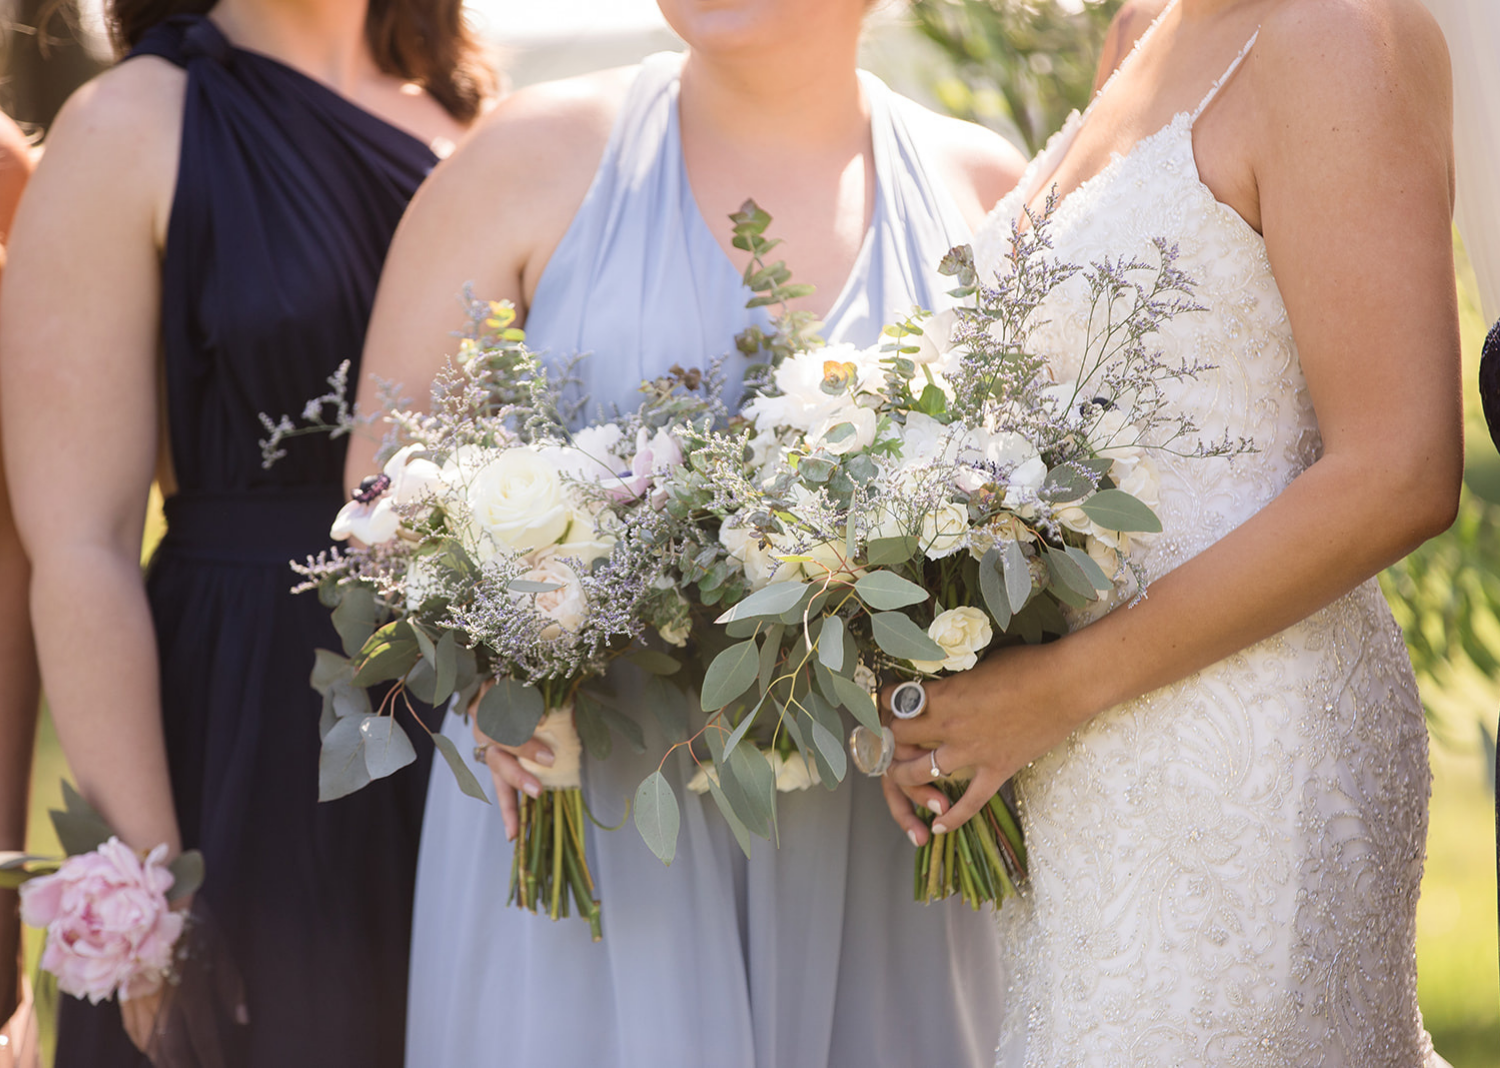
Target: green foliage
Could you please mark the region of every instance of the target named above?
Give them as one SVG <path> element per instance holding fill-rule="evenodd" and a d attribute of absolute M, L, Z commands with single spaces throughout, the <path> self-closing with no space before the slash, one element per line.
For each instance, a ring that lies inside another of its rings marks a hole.
<path fill-rule="evenodd" d="M 951 70 L 937 79 L 934 88 L 943 105 L 953 114 L 999 128 L 1012 127 L 1033 155 L 1074 109 L 1084 108 L 1090 96 L 1104 35 L 1122 0 L 1086 0 L 1066 6 L 1054 0 L 913 0 L 910 9 L 919 29 L 946 53 Z"/>
<path fill-rule="evenodd" d="M 752 200 L 747 200 L 739 211 L 729 215 L 733 225 L 733 246 L 752 255 L 743 275 L 744 285 L 757 295 L 747 302 L 747 308 L 780 307 L 772 329 L 769 333 L 754 325 L 736 337 L 736 346 L 744 356 L 753 358 L 764 354 L 773 365 L 792 353 L 821 343 L 822 339 L 814 332 L 817 322 L 816 316 L 804 310 L 793 310 L 788 306 L 791 301 L 809 296 L 814 290 L 813 285 L 791 283 L 791 271 L 781 259 L 767 264 L 766 258 L 782 241 L 764 236 L 772 217 Z"/>

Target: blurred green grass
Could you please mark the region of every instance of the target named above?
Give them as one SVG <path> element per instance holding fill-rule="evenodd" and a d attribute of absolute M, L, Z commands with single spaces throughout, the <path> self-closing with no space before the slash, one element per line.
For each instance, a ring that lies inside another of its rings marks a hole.
<path fill-rule="evenodd" d="M 1433 783 L 1427 866 L 1417 918 L 1420 1003 L 1436 1048 L 1456 1068 L 1500 1068 L 1500 977 L 1497 973 L 1497 944 L 1493 796 L 1479 731 L 1483 722 L 1493 726 L 1500 703 L 1500 680 L 1480 672 L 1468 658 L 1454 658 L 1418 679 L 1431 710 Z M 1466 260 L 1459 251 L 1465 358 L 1466 421 L 1468 425 L 1466 480 L 1472 496 L 1500 504 L 1500 460 L 1485 434 L 1473 385 L 1484 329 Z M 46 810 L 61 805 L 60 782 L 68 773 L 52 724 L 44 710 L 37 738 L 28 842 L 31 853 L 56 854 L 59 850 Z M 143 557 L 148 554 L 163 530 L 158 500 L 154 495 Z M 28 965 L 33 969 L 41 946 L 36 932 L 27 931 Z M 1492 524 L 1498 512 L 1491 508 L 1482 521 Z M 44 1033 L 44 1049 L 50 1048 L 50 1034 Z M 1490 604 L 1490 617 L 1500 605 Z"/>

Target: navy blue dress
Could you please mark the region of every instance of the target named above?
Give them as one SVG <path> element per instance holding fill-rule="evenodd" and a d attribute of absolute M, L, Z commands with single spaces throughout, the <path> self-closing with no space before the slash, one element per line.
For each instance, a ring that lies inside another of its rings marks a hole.
<path fill-rule="evenodd" d="M 168 531 L 150 567 L 148 590 L 159 646 L 163 714 L 176 808 L 185 845 L 204 852 L 208 875 L 202 891 L 244 976 L 250 1026 L 233 1037 L 231 1063 L 258 1068 L 369 1068 L 402 1063 L 409 933 L 415 863 L 431 746 L 418 746 L 419 762 L 338 802 L 316 801 L 320 700 L 308 683 L 316 647 L 340 648 L 326 609 L 314 595 L 290 595 L 295 578 L 286 562 L 327 548 L 330 522 L 341 502 L 344 443 L 319 435 L 292 440 L 284 460 L 262 469 L 258 414 L 299 413 L 345 358 L 357 364 L 380 270 L 395 227 L 409 199 L 437 160 L 426 146 L 312 79 L 266 56 L 233 47 L 207 18 L 185 16 L 153 28 L 132 55 L 159 55 L 188 72 L 180 163 L 163 265 L 162 308 L 166 416 L 179 492 L 166 503 Z M 122 1032 L 117 1006 L 63 999 L 57 1063 L 62 1068 L 111 1068 L 145 1063 Z"/>

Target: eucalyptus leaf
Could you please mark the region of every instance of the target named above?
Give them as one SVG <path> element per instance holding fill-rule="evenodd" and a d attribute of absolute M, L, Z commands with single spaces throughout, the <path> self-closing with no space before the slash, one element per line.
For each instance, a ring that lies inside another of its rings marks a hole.
<path fill-rule="evenodd" d="M 1161 522 L 1152 509 L 1132 495 L 1117 489 L 1105 489 L 1096 493 L 1083 502 L 1080 506 L 1089 519 L 1108 530 L 1123 532 L 1139 532 L 1156 533 L 1162 530 Z"/>
<path fill-rule="evenodd" d="M 65 853 L 70 856 L 92 851 L 112 837 L 113 833 L 100 817 L 79 812 L 52 809 L 49 813 L 57 837 Z"/>
<path fill-rule="evenodd" d="M 785 631 L 784 625 L 774 623 L 768 630 L 761 647 L 757 681 L 759 692 L 763 695 L 768 691 L 774 677 L 781 651 L 781 645 Z"/>
<path fill-rule="evenodd" d="M 431 705 L 436 705 L 436 673 L 428 660 L 421 657 L 406 675 L 404 682 L 407 692 L 421 702 Z M 362 710 L 366 715 L 373 710 L 367 709 Z"/>
<path fill-rule="evenodd" d="M 876 610 L 893 610 L 924 602 L 931 596 L 924 588 L 890 571 L 877 569 L 861 577 L 855 584 L 855 591 L 864 603 Z"/>
<path fill-rule="evenodd" d="M 726 758 L 719 765 L 721 787 L 746 826 L 751 832 L 761 837 L 769 837 L 775 810 L 775 790 L 774 773 L 765 754 L 753 744 L 744 743 L 726 751 Z"/>
<path fill-rule="evenodd" d="M 337 607 L 333 611 L 332 618 L 335 629 L 339 635 L 347 656 L 354 658 L 374 632 L 379 610 L 373 590 L 365 586 L 353 585 L 345 589 Z"/>
<path fill-rule="evenodd" d="M 1003 564 L 1007 596 L 1013 614 L 1019 614 L 1031 598 L 1033 583 L 1029 563 L 1020 542 L 1015 540 L 1009 540 L 1002 543 L 1001 559 Z"/>
<path fill-rule="evenodd" d="M 593 702 L 598 717 L 637 754 L 645 752 L 646 747 L 643 730 L 635 719 L 619 710 L 614 703 L 603 695 L 592 691 L 580 691 L 574 703 L 580 698 Z"/>
<path fill-rule="evenodd" d="M 647 647 L 642 647 L 627 653 L 626 658 L 651 674 L 663 676 L 675 675 L 683 666 L 679 660 L 661 651 Z"/>
<path fill-rule="evenodd" d="M 167 867 L 174 880 L 166 895 L 168 902 L 174 902 L 194 892 L 202 886 L 205 874 L 205 863 L 202 853 L 194 848 L 179 854 Z"/>
<path fill-rule="evenodd" d="M 59 782 L 66 812 L 93 819 L 102 825 L 107 825 L 98 810 L 87 801 L 71 782 L 64 779 Z"/>
<path fill-rule="evenodd" d="M 513 747 L 522 745 L 531 738 L 545 711 L 544 700 L 539 690 L 512 679 L 498 679 L 481 699 L 475 714 L 480 731 L 499 744 Z"/>
<path fill-rule="evenodd" d="M 1068 546 L 1066 550 L 1067 554 L 1080 568 L 1085 574 L 1096 590 L 1103 592 L 1111 590 L 1113 586 L 1113 582 L 1096 561 L 1085 551 L 1074 546 Z"/>
<path fill-rule="evenodd" d="M 733 809 L 722 789 L 712 776 L 708 779 L 710 792 L 721 814 L 729 825 L 742 851 L 747 858 L 751 855 L 751 838 L 750 833 Z"/>
<path fill-rule="evenodd" d="M 1098 593 L 1089 577 L 1078 563 L 1065 552 L 1051 548 L 1046 554 L 1047 564 L 1055 583 L 1059 582 L 1085 601 L 1096 600 Z"/>
<path fill-rule="evenodd" d="M 946 659 L 947 653 L 908 617 L 900 612 L 878 612 L 871 615 L 873 635 L 878 646 L 890 657 L 911 661 L 940 661 Z"/>
<path fill-rule="evenodd" d="M 847 769 L 847 755 L 840 739 L 832 733 L 820 722 L 814 720 L 812 724 L 812 741 L 839 781 L 844 779 Z"/>
<path fill-rule="evenodd" d="M 771 584 L 745 598 L 715 620 L 719 624 L 754 617 L 775 618 L 798 604 L 806 591 L 806 583 L 789 581 Z"/>
<path fill-rule="evenodd" d="M 327 694 L 337 681 L 353 679 L 353 662 L 348 658 L 326 649 L 316 649 L 315 654 L 315 661 L 310 680 L 312 688 L 321 694 Z"/>
<path fill-rule="evenodd" d="M 858 722 L 870 729 L 878 732 L 881 724 L 878 710 L 873 697 L 862 687 L 851 679 L 837 674 L 832 676 L 832 685 L 840 705 L 849 711 Z"/>
<path fill-rule="evenodd" d="M 919 539 L 908 535 L 903 536 L 879 538 L 869 541 L 866 547 L 866 564 L 871 567 L 892 566 L 904 563 L 912 558 L 919 549 Z"/>
<path fill-rule="evenodd" d="M 402 620 L 388 625 L 375 633 L 361 649 L 353 681 L 356 685 L 365 687 L 381 682 L 399 679 L 406 675 L 422 656 L 409 624 Z"/>
<path fill-rule="evenodd" d="M 445 631 L 436 644 L 434 652 L 433 665 L 435 669 L 435 683 L 432 704 L 436 706 L 446 701 L 459 686 L 459 660 L 457 639 L 452 631 Z"/>
<path fill-rule="evenodd" d="M 507 585 L 508 592 L 520 594 L 538 594 L 552 592 L 562 588 L 562 584 L 516 578 L 511 580 Z"/>
<path fill-rule="evenodd" d="M 845 627 L 843 619 L 836 615 L 826 616 L 817 644 L 819 661 L 831 672 L 837 673 L 843 670 L 845 649 L 844 642 L 844 633 Z"/>
<path fill-rule="evenodd" d="M 706 712 L 722 708 L 749 689 L 756 680 L 759 666 L 759 648 L 754 638 L 735 644 L 722 651 L 707 668 L 702 685 L 701 706 Z"/>
<path fill-rule="evenodd" d="M 1008 596 L 1005 589 L 998 549 L 992 547 L 986 553 L 979 563 L 979 580 L 981 592 L 986 605 L 998 628 L 1003 631 L 1008 627 L 1013 615 Z"/>
<path fill-rule="evenodd" d="M 371 779 L 383 778 L 416 761 L 416 753 L 405 730 L 389 715 L 363 717 L 357 720 L 360 731 L 364 738 L 364 760 Z"/>
<path fill-rule="evenodd" d="M 604 720 L 598 713 L 599 706 L 580 692 L 574 698 L 574 723 L 584 749 L 593 760 L 600 761 L 607 760 L 612 751 L 612 738 L 607 725 Z"/>
<path fill-rule="evenodd" d="M 1076 501 L 1091 493 L 1095 488 L 1093 483 L 1086 474 L 1071 464 L 1062 464 L 1049 471 L 1039 491 L 1039 495 L 1049 502 L 1065 502 Z"/>
<path fill-rule="evenodd" d="M 641 783 L 635 794 L 633 817 L 637 828 L 647 846 L 665 865 L 669 866 L 674 858 L 680 823 L 680 814 L 676 797 L 660 770 L 654 772 Z"/>
<path fill-rule="evenodd" d="M 479 782 L 459 752 L 451 739 L 440 733 L 434 733 L 431 738 L 437 750 L 443 757 L 455 778 L 460 790 L 466 795 L 477 799 L 487 804 L 491 803 Z"/>
<path fill-rule="evenodd" d="M 362 717 L 347 717 L 339 720 L 323 741 L 319 758 L 319 801 L 332 801 L 361 789 L 372 780 L 365 761 L 363 752 L 365 739 L 361 727 Z"/>
<path fill-rule="evenodd" d="M 686 697 L 680 689 L 661 676 L 653 675 L 647 678 L 642 689 L 642 702 L 650 708 L 660 724 L 668 741 L 675 742 L 687 737 L 688 710 Z"/>
<path fill-rule="evenodd" d="M 408 626 L 413 638 L 417 643 L 421 656 L 435 667 L 436 655 L 436 646 L 433 640 L 420 625 L 408 619 Z"/>

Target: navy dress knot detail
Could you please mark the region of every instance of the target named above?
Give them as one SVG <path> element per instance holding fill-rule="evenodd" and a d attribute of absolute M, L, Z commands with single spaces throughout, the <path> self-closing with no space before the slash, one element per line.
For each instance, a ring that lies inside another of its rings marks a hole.
<path fill-rule="evenodd" d="M 176 491 L 166 502 L 168 530 L 150 565 L 147 587 L 158 651 L 161 708 L 176 810 L 184 846 L 202 849 L 208 868 L 203 890 L 245 981 L 249 1025 L 227 1051 L 235 1068 L 400 1068 L 404 1041 L 408 947 L 416 853 L 430 756 L 346 799 L 317 802 L 320 700 L 308 683 L 317 648 L 342 649 L 325 609 L 314 595 L 291 595 L 297 579 L 287 563 L 328 548 L 330 524 L 341 501 L 345 442 L 321 435 L 297 438 L 271 469 L 262 467 L 260 414 L 298 413 L 346 360 L 354 383 L 378 278 L 397 221 L 437 158 L 422 142 L 287 64 L 233 45 L 208 17 L 176 17 L 150 29 L 132 54 L 166 60 L 185 72 L 180 156 L 162 264 L 161 331 L 164 414 Z M 146 1068 L 120 1027 L 118 1007 L 69 999 L 61 1007 L 57 1064 L 61 1068 Z"/>

